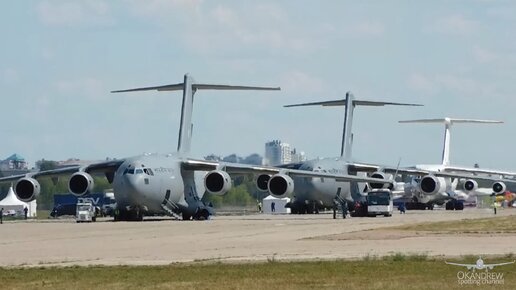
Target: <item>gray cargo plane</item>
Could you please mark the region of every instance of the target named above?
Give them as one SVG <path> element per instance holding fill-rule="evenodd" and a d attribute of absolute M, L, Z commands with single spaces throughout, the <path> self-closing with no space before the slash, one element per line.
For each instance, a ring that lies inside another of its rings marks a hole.
<path fill-rule="evenodd" d="M 348 208 L 353 209 L 354 205 L 354 201 L 363 199 L 361 192 L 363 191 L 356 182 L 336 182 L 335 180 L 317 179 L 306 179 L 299 176 L 293 180 L 291 178 L 280 173 L 273 176 L 265 175 L 260 175 L 257 179 L 257 188 L 263 191 L 268 191 L 271 195 L 281 198 L 290 195 L 295 196 L 289 205 L 292 213 L 310 213 L 317 212 L 322 208 L 333 208 L 336 201 L 348 203 Z M 341 153 L 340 157 L 310 160 L 301 163 L 281 165 L 284 168 L 336 174 L 352 174 L 356 175 L 356 172 L 350 172 L 348 167 L 351 163 L 352 131 L 353 112 L 356 106 L 382 106 L 389 105 L 412 106 L 422 106 L 417 104 L 408 104 L 402 103 L 356 100 L 351 92 L 348 92 L 345 99 L 289 105 L 284 107 L 309 106 L 319 105 L 324 106 L 346 106 L 342 137 Z M 295 187 L 290 188 L 275 186 L 277 184 L 290 183 L 295 184 Z M 384 184 L 377 184 L 381 187 Z"/>
<path fill-rule="evenodd" d="M 153 90 L 162 91 L 170 91 L 183 90 L 183 95 L 177 152 L 170 154 L 147 154 L 126 158 L 58 169 L 37 172 L 0 178 L 0 182 L 9 182 L 16 181 L 14 188 L 15 193 L 20 200 L 27 202 L 36 199 L 40 192 L 40 184 L 37 179 L 45 177 L 56 177 L 71 174 L 69 181 L 69 191 L 76 196 L 81 196 L 91 191 L 94 186 L 92 174 L 103 174 L 113 186 L 114 195 L 119 213 L 115 219 L 122 220 L 142 220 L 144 215 L 159 214 L 166 214 L 177 217 L 181 214 L 183 219 L 206 219 L 210 214 L 210 210 L 201 200 L 205 192 L 217 195 L 223 195 L 233 186 L 229 174 L 261 174 L 286 176 L 288 180 L 275 180 L 269 187 L 278 190 L 288 191 L 293 187 L 292 178 L 302 178 L 307 180 L 314 178 L 333 183 L 346 181 L 392 183 L 389 181 L 345 175 L 340 172 L 318 172 L 284 168 L 266 167 L 214 162 L 188 158 L 192 134 L 192 118 L 194 95 L 197 90 L 277 90 L 281 88 L 219 85 L 197 83 L 191 76 L 185 74 L 183 83 L 116 91 L 115 93 Z"/>
<path fill-rule="evenodd" d="M 384 102 L 361 101 L 355 100 L 352 94 L 348 92 L 344 100 L 329 101 L 289 105 L 284 107 L 323 105 L 321 106 L 346 106 L 345 113 L 340 157 L 312 160 L 300 163 L 283 165 L 282 167 L 313 171 L 332 172 L 355 175 L 360 172 L 369 173 L 370 177 L 393 181 L 389 189 L 402 192 L 405 196 L 410 195 L 410 199 L 415 201 L 417 205 L 428 207 L 436 202 L 441 204 L 449 200 L 456 200 L 457 196 L 454 192 L 458 179 L 467 179 L 464 184 L 465 190 L 476 190 L 478 183 L 473 179 L 493 182 L 493 190 L 497 192 L 506 190 L 504 182 L 512 181 L 505 179 L 474 175 L 483 173 L 512 175 L 506 172 L 450 167 L 450 170 L 443 170 L 441 165 L 434 166 L 408 167 L 403 168 L 355 162 L 351 160 L 352 133 L 351 126 L 354 108 L 357 105 L 375 106 L 392 105 L 400 105 L 419 106 L 415 104 L 407 104 Z M 264 175 L 259 177 L 257 181 L 270 179 L 267 188 L 264 183 L 257 182 L 257 187 L 261 190 L 268 190 L 273 196 L 282 197 L 293 194 L 295 198 L 290 205 L 293 213 L 309 213 L 316 212 L 321 207 L 332 207 L 336 200 L 347 201 L 348 207 L 352 209 L 355 201 L 364 199 L 361 193 L 376 188 L 385 188 L 387 184 L 369 183 L 362 188 L 356 183 L 333 183 L 315 179 L 307 181 L 301 178 L 296 178 L 293 182 L 296 186 L 290 191 L 284 191 L 269 186 L 279 180 L 290 180 L 286 177 L 278 174 L 271 177 Z M 448 125 L 445 134 L 445 147 L 443 153 L 443 162 L 449 165 L 449 138 L 450 134 Z M 398 174 L 417 176 L 423 178 L 415 178 L 409 183 L 396 183 L 393 178 Z M 464 122 L 491 123 L 495 121 L 452 119 L 456 122 Z M 450 203 L 457 209 L 461 209 L 462 204 Z M 417 195 L 421 200 L 414 199 Z"/>

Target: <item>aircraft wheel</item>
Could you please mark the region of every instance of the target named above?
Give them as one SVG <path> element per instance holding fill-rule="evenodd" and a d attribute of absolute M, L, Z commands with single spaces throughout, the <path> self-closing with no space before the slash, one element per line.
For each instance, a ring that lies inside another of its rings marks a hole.
<path fill-rule="evenodd" d="M 464 204 L 461 202 L 456 202 L 455 205 L 455 210 L 464 210 Z"/>

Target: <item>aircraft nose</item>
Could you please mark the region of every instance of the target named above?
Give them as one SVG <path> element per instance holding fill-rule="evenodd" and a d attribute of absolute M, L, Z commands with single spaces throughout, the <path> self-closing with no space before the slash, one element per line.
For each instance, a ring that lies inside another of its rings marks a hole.
<path fill-rule="evenodd" d="M 140 175 L 126 175 L 124 179 L 125 179 L 125 184 L 132 190 L 138 190 L 141 185 L 142 183 L 143 185 L 143 177 Z"/>

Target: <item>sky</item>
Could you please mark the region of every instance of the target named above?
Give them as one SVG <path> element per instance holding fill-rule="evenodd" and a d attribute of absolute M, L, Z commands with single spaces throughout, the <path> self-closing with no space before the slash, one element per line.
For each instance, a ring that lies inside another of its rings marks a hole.
<path fill-rule="evenodd" d="M 444 126 L 431 124 L 399 124 L 398 120 L 451 117 L 503 120 L 502 125 L 457 125 L 452 128 L 451 164 L 469 166 L 477 163 L 486 168 L 516 170 L 514 147 L 516 138 L 516 2 L 480 0 L 455 1 L 289 1 L 115 0 L 65 1 L 0 1 L 0 65 L 1 135 L 0 159 L 18 152 L 31 164 L 42 158 L 47 160 L 123 158 L 147 152 L 169 153 L 176 151 L 181 101 L 181 92 L 149 92 L 110 94 L 110 90 L 179 83 L 188 72 L 199 82 L 240 85 L 281 86 L 281 92 L 200 91 L 195 95 L 192 156 L 198 158 L 214 153 L 218 155 L 264 153 L 264 142 L 276 139 L 289 143 L 312 158 L 339 156 L 344 107 L 282 108 L 285 104 L 342 99 L 351 90 L 357 99 L 420 103 L 425 107 L 358 107 L 355 112 L 353 158 L 358 161 L 394 165 L 400 160 L 402 165 L 440 163 Z"/>

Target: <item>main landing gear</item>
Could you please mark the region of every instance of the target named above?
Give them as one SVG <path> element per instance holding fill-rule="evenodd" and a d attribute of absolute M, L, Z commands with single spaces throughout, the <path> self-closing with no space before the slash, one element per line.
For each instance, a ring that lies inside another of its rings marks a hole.
<path fill-rule="evenodd" d="M 114 221 L 143 221 L 143 217 L 144 215 L 143 211 L 139 208 L 135 208 L 130 210 L 120 209 L 116 209 L 115 212 L 114 217 Z"/>
<path fill-rule="evenodd" d="M 445 209 L 448 210 L 463 210 L 464 208 L 464 203 L 461 201 L 453 200 L 449 200 L 445 205 Z"/>

